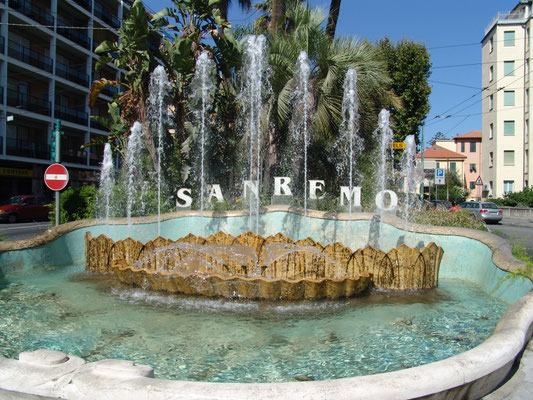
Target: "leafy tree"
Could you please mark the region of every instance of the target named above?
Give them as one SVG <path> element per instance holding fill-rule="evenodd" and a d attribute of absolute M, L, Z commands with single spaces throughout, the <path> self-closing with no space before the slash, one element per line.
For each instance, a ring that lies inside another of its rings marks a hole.
<path fill-rule="evenodd" d="M 217 8 L 220 10 L 221 16 L 224 20 L 228 20 L 228 13 L 229 7 L 232 3 L 232 1 L 230 0 L 222 0 L 217 4 Z M 240 7 L 243 11 L 249 11 L 251 7 L 251 0 L 238 0 L 238 3 Z"/>
<path fill-rule="evenodd" d="M 433 145 L 438 140 L 446 139 L 445 134 L 440 131 L 439 131 L 435 133 L 435 134 L 432 138 L 430 142 Z"/>
<path fill-rule="evenodd" d="M 386 63 L 389 74 L 392 80 L 391 89 L 402 101 L 401 108 L 391 104 L 391 115 L 394 121 L 395 141 L 403 141 L 407 135 L 414 135 L 418 145 L 419 141 L 419 129 L 430 108 L 429 99 L 431 88 L 428 83 L 431 64 L 428 52 L 424 45 L 404 39 L 395 45 L 386 37 L 378 42 L 377 47 Z"/>
<path fill-rule="evenodd" d="M 438 185 L 438 199 L 442 200 L 446 199 L 457 204 L 464 202 L 470 194 L 470 190 L 464 188 L 463 183 L 457 172 L 451 171 L 447 171 L 445 181 L 445 185 Z M 430 188 L 431 190 L 431 199 L 435 199 L 434 186 Z"/>

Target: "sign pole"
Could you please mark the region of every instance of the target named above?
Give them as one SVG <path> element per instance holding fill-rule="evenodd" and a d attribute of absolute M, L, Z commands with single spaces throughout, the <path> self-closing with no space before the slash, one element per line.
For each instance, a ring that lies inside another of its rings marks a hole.
<path fill-rule="evenodd" d="M 61 132 L 61 124 L 59 119 L 56 120 L 55 135 L 55 162 L 60 164 L 60 148 L 61 142 L 60 138 Z M 60 222 L 60 192 L 58 189 L 55 193 L 55 227 L 59 226 Z"/>
<path fill-rule="evenodd" d="M 423 206 L 424 202 L 424 183 L 425 179 L 424 160 L 424 152 L 425 148 L 424 137 L 424 125 L 422 125 L 421 136 L 422 134 L 421 147 L 421 161 L 423 174 L 423 178 L 421 184 L 420 193 L 420 197 L 421 203 Z M 429 196 L 429 200 L 431 197 L 430 190 L 430 186 L 428 186 Z"/>

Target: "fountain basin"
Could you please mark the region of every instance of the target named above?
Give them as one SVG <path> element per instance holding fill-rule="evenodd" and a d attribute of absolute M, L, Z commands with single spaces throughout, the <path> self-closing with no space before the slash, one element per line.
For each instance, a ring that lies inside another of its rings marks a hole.
<path fill-rule="evenodd" d="M 100 398 L 104 393 L 115 398 L 134 398 L 143 396 L 153 398 L 309 398 L 318 396 L 324 398 L 413 398 L 417 397 L 456 398 L 467 394 L 472 398 L 479 398 L 499 384 L 531 335 L 533 319 L 533 301 L 530 281 L 520 278 L 502 280 L 509 275 L 504 269 L 514 269 L 523 265 L 512 258 L 510 250 L 503 239 L 489 234 L 465 229 L 410 226 L 412 243 L 433 241 L 444 249 L 439 276 L 474 282 L 493 296 L 514 304 L 502 317 L 493 335 L 482 344 L 462 354 L 434 363 L 384 374 L 311 382 L 264 383 L 260 384 L 219 384 L 151 379 L 144 369 L 126 362 L 108 363 L 102 361 L 90 363 L 68 370 L 63 364 L 47 367 L 28 362 L 26 358 L 20 360 L 0 359 L 0 388 L 5 390 L 24 391 L 46 396 L 70 398 Z M 83 261 L 84 252 L 84 236 L 87 231 L 109 234 L 115 241 L 128 236 L 124 221 L 114 221 L 108 229 L 98 221 L 71 224 L 49 232 L 32 242 L 0 243 L 0 265 L 6 277 L 14 271 Z M 314 218 L 305 218 L 278 208 L 261 216 L 261 225 L 264 235 L 284 231 L 299 239 L 309 235 L 328 244 L 341 239 L 356 249 L 356 242 L 367 243 L 372 226 L 371 215 L 356 215 L 357 221 L 350 222 L 321 213 L 312 213 Z M 200 216 L 190 213 L 165 216 L 161 234 L 176 239 L 190 232 L 201 235 Z M 246 218 L 238 213 L 205 219 L 211 233 L 224 228 L 238 234 L 246 224 Z M 403 221 L 386 219 L 384 226 L 386 234 L 385 246 L 390 250 L 403 239 Z M 137 240 L 146 241 L 156 236 L 156 227 L 146 219 L 141 219 L 132 231 Z"/>

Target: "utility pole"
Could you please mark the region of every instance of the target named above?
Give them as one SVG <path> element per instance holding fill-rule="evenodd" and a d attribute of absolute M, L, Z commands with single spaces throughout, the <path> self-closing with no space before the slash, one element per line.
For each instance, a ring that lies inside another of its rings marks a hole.
<path fill-rule="evenodd" d="M 420 197 L 421 203 L 423 206 L 424 202 L 424 183 L 425 179 L 424 158 L 424 152 L 425 148 L 424 137 L 424 125 L 422 125 L 422 129 L 421 134 L 422 137 L 421 142 L 421 161 L 422 165 L 423 177 L 421 184 L 420 193 L 421 191 Z"/>
<path fill-rule="evenodd" d="M 55 128 L 52 134 L 51 147 L 51 159 L 56 163 L 60 164 L 61 144 L 61 137 L 60 137 L 63 133 L 60 120 L 58 119 L 56 122 Z M 55 226 L 58 226 L 60 223 L 60 191 L 56 189 L 55 194 Z"/>

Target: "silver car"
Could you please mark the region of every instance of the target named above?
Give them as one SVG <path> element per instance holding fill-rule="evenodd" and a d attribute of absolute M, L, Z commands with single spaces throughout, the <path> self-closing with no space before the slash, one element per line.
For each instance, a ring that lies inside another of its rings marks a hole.
<path fill-rule="evenodd" d="M 476 219 L 481 219 L 487 223 L 499 223 L 502 219 L 502 210 L 495 204 L 491 202 L 483 202 L 471 201 L 469 202 L 465 202 L 460 204 L 461 209 L 466 210 L 473 214 Z"/>

